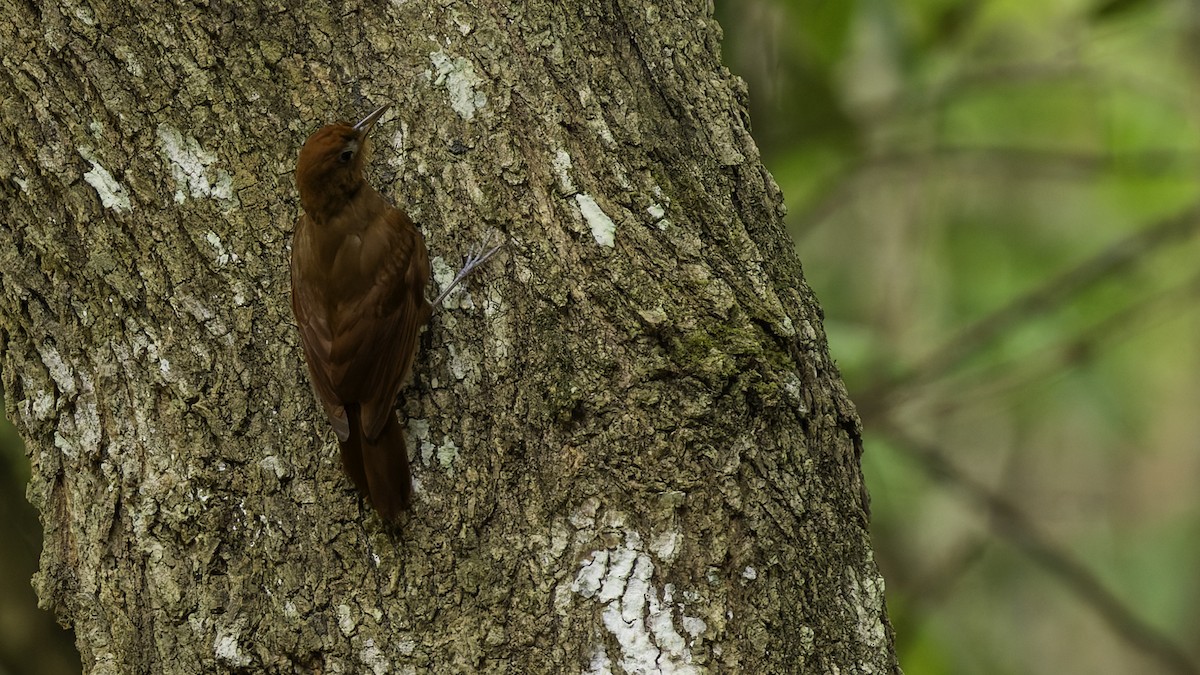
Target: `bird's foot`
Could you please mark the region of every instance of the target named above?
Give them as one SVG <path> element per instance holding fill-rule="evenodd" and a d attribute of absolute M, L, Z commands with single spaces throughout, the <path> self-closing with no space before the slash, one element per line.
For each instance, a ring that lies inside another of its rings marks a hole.
<path fill-rule="evenodd" d="M 488 230 L 481 241 L 470 249 L 463 267 L 432 303 L 433 309 L 439 307 L 452 290 L 461 282 L 481 265 L 493 256 L 499 249 L 503 247 L 505 242 L 502 235 L 494 228 Z M 500 242 L 493 246 L 492 241 L 498 238 Z"/>

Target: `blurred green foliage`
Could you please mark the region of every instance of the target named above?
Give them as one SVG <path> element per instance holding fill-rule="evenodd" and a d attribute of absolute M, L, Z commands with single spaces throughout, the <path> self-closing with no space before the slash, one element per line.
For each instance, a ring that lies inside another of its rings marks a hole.
<path fill-rule="evenodd" d="M 869 433 L 863 462 L 873 498 L 875 551 L 885 574 L 902 667 L 911 674 L 1192 672 L 1200 652 L 1200 490 L 1200 339 L 1200 236 L 1200 189 L 1200 5 L 1184 0 L 857 0 L 745 0 L 715 4 L 725 35 L 726 64 L 749 82 L 755 138 L 786 197 L 798 254 L 825 310 L 830 344 Z M 1062 557 L 1080 562 L 1150 633 L 1194 661 L 1190 665 L 1137 646 L 1136 630 L 1101 616 L 1098 600 L 1026 554 L 994 514 L 965 498 L 960 485 L 918 460 L 914 437 L 1021 512 Z"/>
<path fill-rule="evenodd" d="M 81 672 L 79 654 L 74 645 L 72 633 L 59 627 L 50 613 L 39 609 L 31 579 L 37 568 L 42 535 L 34 508 L 25 498 L 25 489 L 30 477 L 30 464 L 23 451 L 23 444 L 10 422 L 0 413 L 0 541 L 4 542 L 0 562 L 0 673 L 7 675 L 68 675 Z"/>

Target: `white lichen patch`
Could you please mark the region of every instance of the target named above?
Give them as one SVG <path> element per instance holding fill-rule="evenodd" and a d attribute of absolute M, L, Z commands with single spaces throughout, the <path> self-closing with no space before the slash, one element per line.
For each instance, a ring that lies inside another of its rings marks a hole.
<path fill-rule="evenodd" d="M 784 391 L 793 404 L 798 408 L 800 412 L 807 412 L 807 405 L 805 401 L 803 383 L 797 375 L 793 372 L 789 372 L 784 379 Z"/>
<path fill-rule="evenodd" d="M 36 346 L 43 363 L 46 367 L 50 376 L 61 393 L 70 395 L 76 392 L 76 384 L 71 369 L 63 359 L 54 345 L 49 343 L 40 343 Z"/>
<path fill-rule="evenodd" d="M 195 199 L 213 198 L 223 203 L 226 208 L 237 207 L 237 199 L 233 191 L 232 177 L 227 171 L 211 167 L 218 161 L 215 155 L 205 150 L 193 136 L 184 137 L 181 131 L 162 123 L 157 129 L 161 152 L 167 160 L 176 183 L 175 203 L 183 203 L 189 195 Z"/>
<path fill-rule="evenodd" d="M 80 374 L 81 394 L 76 400 L 73 418 L 73 429 L 65 423 L 60 426 L 60 431 L 55 434 L 55 445 L 71 457 L 80 452 L 87 456 L 98 456 L 102 437 L 101 422 L 95 395 L 91 381 L 86 375 Z"/>
<path fill-rule="evenodd" d="M 239 262 L 238 256 L 227 252 L 220 237 L 215 232 L 210 230 L 206 235 L 206 239 L 213 248 L 216 253 L 216 258 L 218 265 L 224 266 L 230 262 Z"/>
<path fill-rule="evenodd" d="M 544 565 L 549 565 L 555 560 L 562 556 L 570 542 L 570 531 L 560 522 L 555 522 L 552 528 L 552 532 L 549 541 L 549 549 L 544 552 L 542 561 Z"/>
<path fill-rule="evenodd" d="M 603 644 L 596 646 L 593 652 L 592 657 L 588 665 L 582 672 L 586 675 L 612 675 L 612 665 Z"/>
<path fill-rule="evenodd" d="M 682 627 L 687 634 L 694 639 L 702 636 L 708 627 L 702 619 L 695 617 L 683 616 L 681 620 Z"/>
<path fill-rule="evenodd" d="M 751 566 L 747 566 L 742 572 L 741 576 L 744 579 L 752 581 L 757 579 L 758 575 L 757 570 Z"/>
<path fill-rule="evenodd" d="M 244 306 L 248 303 L 247 298 L 248 292 L 245 284 L 240 280 L 233 281 L 233 293 L 232 300 L 236 306 Z M 239 258 L 235 255 L 231 258 L 235 261 Z"/>
<path fill-rule="evenodd" d="M 366 665 L 374 675 L 384 675 L 390 671 L 390 664 L 385 654 L 378 648 L 373 639 L 369 638 L 364 641 L 364 645 L 359 654 L 360 659 L 364 665 Z"/>
<path fill-rule="evenodd" d="M 453 57 L 440 50 L 429 55 L 437 74 L 432 84 L 446 88 L 451 106 L 463 120 L 472 120 L 478 110 L 486 106 L 487 98 L 485 94 L 477 89 L 483 85 L 483 80 L 477 75 L 470 61 L 463 57 Z"/>
<path fill-rule="evenodd" d="M 570 155 L 564 150 L 557 150 L 554 158 L 552 161 L 552 169 L 558 181 L 559 187 L 561 191 L 564 195 L 570 195 L 578 192 L 570 174 L 572 167 L 572 161 Z"/>
<path fill-rule="evenodd" d="M 238 667 L 247 667 L 250 663 L 250 659 L 241 652 L 237 636 L 231 632 L 219 631 L 214 642 L 214 654 L 219 662 Z"/>
<path fill-rule="evenodd" d="M 460 353 L 459 349 L 453 344 L 448 344 L 447 349 L 449 358 L 447 364 L 451 375 L 457 380 L 467 382 L 469 376 L 472 372 L 472 361 L 468 358 L 468 354 Z"/>
<path fill-rule="evenodd" d="M 673 588 L 670 583 L 664 587 L 661 606 L 654 594 L 648 595 L 650 603 L 649 624 L 651 633 L 659 646 L 666 652 L 672 654 L 682 654 L 687 653 L 687 645 L 685 640 L 675 628 L 673 615 L 669 608 L 673 600 Z"/>
<path fill-rule="evenodd" d="M 622 541 L 614 547 L 596 550 L 581 561 L 571 586 L 573 593 L 604 605 L 601 620 L 604 627 L 615 639 L 621 650 L 616 659 L 621 671 L 628 673 L 655 673 L 688 674 L 701 672 L 693 663 L 691 646 L 704 632 L 695 628 L 704 621 L 683 615 L 683 606 L 676 604 L 675 589 L 670 583 L 660 587 L 654 583 L 655 562 L 650 552 L 643 550 L 642 535 L 633 529 L 623 528 Z M 604 661 L 594 657 L 585 672 L 611 672 L 611 665 L 604 665 Z M 681 625 L 692 640 L 685 639 L 675 624 L 675 616 L 681 617 Z M 662 548 L 662 536 L 655 538 L 652 550 Z M 620 515 L 608 518 L 613 524 L 625 521 Z"/>
<path fill-rule="evenodd" d="M 672 225 L 671 220 L 665 217 L 666 209 L 660 204 L 656 203 L 649 206 L 646 210 L 651 219 L 651 224 L 656 226 L 661 230 L 666 230 Z"/>
<path fill-rule="evenodd" d="M 439 465 L 451 475 L 453 475 L 453 466 L 459 455 L 459 449 L 451 437 L 447 436 L 443 438 L 443 442 L 437 449 L 437 457 Z"/>
<path fill-rule="evenodd" d="M 587 598 L 595 597 L 600 590 L 607 571 L 609 553 L 606 549 L 596 552 L 582 563 L 574 581 L 571 586 L 571 590 Z"/>
<path fill-rule="evenodd" d="M 74 416 L 63 418 L 53 437 L 54 446 L 70 459 L 76 459 L 82 454 L 96 455 L 100 438 L 99 418 L 95 401 L 80 401 L 76 406 Z"/>
<path fill-rule="evenodd" d="M 411 440 L 416 443 L 408 443 L 418 448 L 418 455 L 422 464 L 427 467 L 432 460 L 435 448 L 433 444 L 430 440 L 430 426 L 428 420 L 423 418 L 409 419 L 406 425 L 407 430 L 411 435 Z"/>
<path fill-rule="evenodd" d="M 651 542 L 650 547 L 655 556 L 664 561 L 669 562 L 673 560 L 676 554 L 679 541 L 681 537 L 680 533 L 676 531 L 668 531 L 660 534 Z"/>
<path fill-rule="evenodd" d="M 884 580 L 878 573 L 860 578 L 856 570 L 850 566 L 846 568 L 847 601 L 850 605 L 850 610 L 855 613 L 857 620 L 855 630 L 858 637 L 871 650 L 882 648 L 886 641 L 886 630 L 882 622 L 884 598 Z"/>
<path fill-rule="evenodd" d="M 651 219 L 651 224 L 655 224 L 660 230 L 667 230 L 672 224 L 669 218 L 666 217 L 667 209 L 670 207 L 671 199 L 665 195 L 660 186 L 654 185 L 651 190 L 652 194 L 659 200 L 647 207 L 646 211 Z"/>
<path fill-rule="evenodd" d="M 576 200 L 581 213 L 590 228 L 596 243 L 602 246 L 614 247 L 615 222 L 605 213 L 591 196 L 585 193 L 580 193 L 575 195 Z"/>
<path fill-rule="evenodd" d="M 338 619 L 338 626 L 343 635 L 348 637 L 356 631 L 357 623 L 353 618 L 351 609 L 348 605 L 342 604 L 337 606 L 336 611 Z"/>
<path fill-rule="evenodd" d="M 127 212 L 132 210 L 129 193 L 95 157 L 90 147 L 83 146 L 78 148 L 80 155 L 91 164 L 91 169 L 83 174 L 84 180 L 95 189 L 104 207 L 119 212 Z"/>
<path fill-rule="evenodd" d="M 790 337 L 794 336 L 796 332 L 791 318 L 785 315 L 779 324 L 783 335 Z"/>
<path fill-rule="evenodd" d="M 99 454 L 101 431 L 100 413 L 96 404 L 96 393 L 90 377 L 82 372 L 73 371 L 54 345 L 46 342 L 37 345 L 37 353 L 63 399 L 73 399 L 73 414 L 60 418 L 60 423 L 54 434 L 54 447 L 58 448 L 69 458 L 75 458 L 81 453 L 91 455 Z M 39 390 L 34 400 L 30 402 L 30 413 L 37 419 L 46 418 L 58 403 L 53 394 Z"/>
<path fill-rule="evenodd" d="M 216 316 L 214 312 L 197 298 L 191 295 L 180 294 L 172 297 L 171 302 L 175 309 L 185 312 L 206 328 L 209 333 L 215 337 L 230 337 L 230 331 L 224 322 Z"/>
<path fill-rule="evenodd" d="M 35 394 L 30 402 L 29 412 L 35 420 L 41 421 L 46 419 L 54 408 L 55 402 L 54 396 L 47 391 L 43 390 L 39 390 Z M 31 423 L 28 419 L 26 423 Z"/>

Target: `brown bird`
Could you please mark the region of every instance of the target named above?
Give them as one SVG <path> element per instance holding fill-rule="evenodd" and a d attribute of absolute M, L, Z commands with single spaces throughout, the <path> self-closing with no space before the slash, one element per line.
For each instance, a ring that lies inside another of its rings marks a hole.
<path fill-rule="evenodd" d="M 423 238 L 404 211 L 394 207 L 365 180 L 363 171 L 368 149 L 368 133 L 388 107 L 383 105 L 355 125 L 336 123 L 322 127 L 308 138 L 299 154 L 295 177 L 304 211 L 294 230 L 291 262 L 292 306 L 301 335 L 312 384 L 338 437 L 344 469 L 357 488 L 385 520 L 393 520 L 410 505 L 412 488 L 404 436 L 393 410 L 398 393 L 409 376 L 418 346 L 418 334 L 433 310 L 423 291 L 432 271 Z"/>
<path fill-rule="evenodd" d="M 403 432 L 393 413 L 394 403 L 412 368 L 421 328 L 452 289 L 503 246 L 486 247 L 486 242 L 470 254 L 464 267 L 431 304 L 423 295 L 431 270 L 424 239 L 404 212 L 394 207 L 365 180 L 363 170 L 368 151 L 368 133 L 389 106 L 384 105 L 354 125 L 336 123 L 322 127 L 308 138 L 299 154 L 295 178 L 305 213 L 297 222 L 293 238 L 291 263 L 292 307 L 300 331 L 312 384 L 339 439 L 344 468 L 358 489 L 384 519 L 393 520 L 410 505 L 412 486 Z"/>

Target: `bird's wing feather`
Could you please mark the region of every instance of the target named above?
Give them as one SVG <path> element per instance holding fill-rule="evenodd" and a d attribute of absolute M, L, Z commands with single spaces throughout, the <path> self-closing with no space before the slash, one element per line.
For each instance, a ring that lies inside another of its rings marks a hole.
<path fill-rule="evenodd" d="M 312 244 L 310 229 L 313 225 L 306 215 L 298 219 L 293 238 L 293 249 L 291 263 L 291 298 L 293 311 L 300 331 L 311 382 L 339 439 L 346 441 L 350 435 L 349 423 L 343 400 L 335 393 L 333 363 L 329 358 L 333 347 L 333 337 L 327 316 L 323 310 L 324 298 L 320 295 L 323 285 L 312 283 L 305 275 L 310 272 L 300 262 Z"/>
<path fill-rule="evenodd" d="M 426 284 L 430 276 L 430 266 L 423 238 L 403 212 L 389 208 L 379 227 L 368 230 L 363 248 L 387 251 L 387 257 L 380 262 L 373 284 L 363 297 L 362 309 L 371 320 L 359 322 L 372 328 L 370 335 L 357 336 L 352 342 L 365 346 L 365 354 L 374 355 L 374 363 L 363 369 L 362 388 L 357 398 L 361 407 L 363 433 L 369 439 L 375 439 L 381 434 L 388 419 L 393 413 L 396 397 L 408 379 L 417 350 L 419 331 L 428 319 L 432 309 L 424 294 Z"/>

